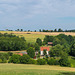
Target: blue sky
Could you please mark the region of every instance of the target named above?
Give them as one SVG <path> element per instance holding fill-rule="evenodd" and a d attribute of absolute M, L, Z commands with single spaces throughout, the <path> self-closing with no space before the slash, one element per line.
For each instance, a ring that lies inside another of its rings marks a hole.
<path fill-rule="evenodd" d="M 75 29 L 75 0 L 0 0 L 0 30 L 10 29 L 14 29 L 13 30 L 20 28 L 18 29 L 31 30 L 47 29 L 51 30 L 52 29 L 58 28 L 56 29 L 60 28 L 65 30 L 68 29 Z"/>

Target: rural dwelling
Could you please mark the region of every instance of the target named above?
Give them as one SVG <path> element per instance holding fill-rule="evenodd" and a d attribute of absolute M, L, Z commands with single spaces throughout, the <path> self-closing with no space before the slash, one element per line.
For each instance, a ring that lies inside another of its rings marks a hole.
<path fill-rule="evenodd" d="M 40 54 L 43 55 L 43 51 L 46 50 L 47 54 L 48 55 L 49 55 L 50 47 L 40 47 Z"/>

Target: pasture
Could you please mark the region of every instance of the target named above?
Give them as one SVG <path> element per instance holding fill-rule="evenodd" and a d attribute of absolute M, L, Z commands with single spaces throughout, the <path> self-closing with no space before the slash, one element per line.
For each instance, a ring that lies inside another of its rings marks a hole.
<path fill-rule="evenodd" d="M 75 75 L 74 71 L 75 73 L 75 68 L 64 67 L 56 66 L 43 65 L 39 66 L 41 65 L 33 65 L 27 64 L 29 65 L 25 64 L 0 64 L 0 75 Z"/>
<path fill-rule="evenodd" d="M 75 33 L 73 32 L 23 32 L 11 31 L 0 31 L 0 33 L 9 33 L 10 34 L 11 33 L 20 37 L 25 37 L 26 41 L 31 43 L 35 43 L 37 38 L 40 38 L 42 41 L 44 39 L 45 35 L 50 35 L 55 36 L 61 34 L 63 34 L 75 36 Z"/>

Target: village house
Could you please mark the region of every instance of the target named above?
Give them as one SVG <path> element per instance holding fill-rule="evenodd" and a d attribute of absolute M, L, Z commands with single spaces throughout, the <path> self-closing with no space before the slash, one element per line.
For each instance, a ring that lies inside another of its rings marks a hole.
<path fill-rule="evenodd" d="M 49 55 L 50 47 L 40 47 L 40 55 L 44 55 L 43 52 L 45 49 L 47 53 L 47 55 Z"/>

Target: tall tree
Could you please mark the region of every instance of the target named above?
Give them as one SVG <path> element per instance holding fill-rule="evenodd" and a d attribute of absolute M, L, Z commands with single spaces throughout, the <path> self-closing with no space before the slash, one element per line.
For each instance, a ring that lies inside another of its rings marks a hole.
<path fill-rule="evenodd" d="M 42 40 L 39 38 L 36 39 L 36 44 L 37 42 L 40 47 L 42 44 Z"/>
<path fill-rule="evenodd" d="M 27 49 L 28 56 L 29 55 L 32 59 L 35 55 L 35 49 L 34 51 L 33 47 L 31 47 Z"/>
<path fill-rule="evenodd" d="M 70 50 L 70 55 L 75 56 L 75 42 L 74 42 L 71 47 Z"/>

